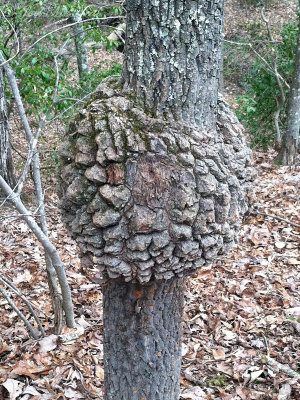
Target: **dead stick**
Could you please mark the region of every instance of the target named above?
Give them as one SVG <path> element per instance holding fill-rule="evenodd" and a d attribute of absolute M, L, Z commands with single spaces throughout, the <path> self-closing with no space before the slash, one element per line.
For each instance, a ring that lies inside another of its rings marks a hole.
<path fill-rule="evenodd" d="M 272 366 L 276 366 L 276 367 L 287 375 L 293 378 L 300 379 L 300 374 L 295 371 L 292 369 L 287 365 L 282 364 L 268 356 L 266 357 L 267 363 L 268 365 Z"/>
<path fill-rule="evenodd" d="M 259 211 L 256 211 L 254 212 L 260 215 L 263 215 L 268 217 L 282 221 L 287 223 L 298 228 L 300 228 L 300 224 L 296 224 L 296 223 L 290 221 L 290 220 L 280 217 L 276 215 L 264 213 Z"/>

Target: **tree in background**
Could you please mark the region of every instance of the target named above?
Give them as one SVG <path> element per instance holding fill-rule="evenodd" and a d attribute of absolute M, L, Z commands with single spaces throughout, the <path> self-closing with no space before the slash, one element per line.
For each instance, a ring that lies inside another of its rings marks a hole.
<path fill-rule="evenodd" d="M 73 26 L 74 40 L 76 52 L 77 63 L 78 69 L 79 79 L 82 80 L 83 76 L 89 74 L 90 71 L 88 61 L 88 56 L 85 38 L 84 26 L 82 18 L 82 13 L 75 10 L 70 20 L 75 23 Z M 74 0 L 70 0 L 71 3 L 74 3 Z"/>
<path fill-rule="evenodd" d="M 13 163 L 12 158 L 10 140 L 10 130 L 7 111 L 5 92 L 4 78 L 3 73 L 3 67 L 0 67 L 0 174 L 11 187 L 14 187 L 16 184 L 16 180 L 15 176 Z"/>
<path fill-rule="evenodd" d="M 98 87 L 93 99 L 71 124 L 61 151 L 62 172 L 61 205 L 66 223 L 81 249 L 82 264 L 99 267 L 103 279 L 105 400 L 178 400 L 181 364 L 182 314 L 184 277 L 209 264 L 232 246 L 243 215 L 247 209 L 249 183 L 253 177 L 250 152 L 245 143 L 241 126 L 222 99 L 217 100 L 222 50 L 223 0 L 158 0 L 128 0 L 126 5 L 127 15 L 127 29 L 122 81 L 112 80 Z"/>
<path fill-rule="evenodd" d="M 282 145 L 279 153 L 276 160 L 279 164 L 288 165 L 292 165 L 296 163 L 296 159 L 298 151 L 299 143 L 300 114 L 300 22 L 298 25 L 298 37 L 297 42 L 295 64 L 293 76 L 288 100 L 287 117 L 287 125 L 282 138 Z M 299 3 L 299 10 L 300 8 L 300 1 Z"/>

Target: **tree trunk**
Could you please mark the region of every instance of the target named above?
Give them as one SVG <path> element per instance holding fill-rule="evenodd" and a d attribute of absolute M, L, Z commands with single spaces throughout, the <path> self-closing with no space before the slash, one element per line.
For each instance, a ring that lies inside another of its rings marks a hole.
<path fill-rule="evenodd" d="M 10 132 L 7 111 L 5 95 L 4 79 L 3 72 L 3 67 L 0 67 L 0 174 L 4 179 L 10 187 L 14 187 L 16 183 L 12 159 L 10 143 Z"/>
<path fill-rule="evenodd" d="M 224 6 L 224 0 L 199 0 L 195 1 L 169 0 L 127 0 L 127 26 L 123 75 L 124 88 L 132 91 L 143 104 L 145 108 L 155 115 L 171 115 L 178 120 L 184 120 L 193 126 L 215 128 L 217 99 L 222 53 L 223 10 Z"/>
<path fill-rule="evenodd" d="M 125 52 L 122 81 L 124 93 L 132 93 L 145 109 L 154 116 L 180 120 L 199 129 L 216 130 L 217 104 L 221 60 L 222 54 L 223 0 L 128 0 L 126 5 L 127 11 L 127 26 Z M 105 375 L 105 400 L 179 400 L 180 386 L 182 297 L 183 281 L 175 278 L 167 281 L 153 282 L 149 286 L 119 281 L 108 281 L 104 287 L 104 353 Z"/>
<path fill-rule="evenodd" d="M 89 74 L 89 70 L 87 50 L 85 42 L 85 36 L 81 13 L 77 12 L 76 11 L 72 17 L 72 22 L 78 22 L 73 26 L 74 40 L 75 44 L 77 61 L 79 77 L 80 81 L 85 75 Z"/>
<path fill-rule="evenodd" d="M 104 345 L 105 361 L 104 365 L 105 373 L 105 400 L 178 400 L 180 391 L 181 345 L 181 325 L 183 301 L 183 280 L 175 278 L 164 282 L 155 281 L 146 286 L 136 283 L 127 283 L 121 280 L 114 280 L 107 283 L 103 289 L 104 303 Z"/>
<path fill-rule="evenodd" d="M 291 89 L 290 89 L 287 118 L 287 128 L 283 136 L 282 141 L 282 146 L 280 151 L 276 159 L 279 164 L 286 165 L 292 165 L 296 163 L 296 158 L 298 149 L 299 141 L 300 115 L 300 21 L 299 26 L 296 54 L 295 67 Z"/>

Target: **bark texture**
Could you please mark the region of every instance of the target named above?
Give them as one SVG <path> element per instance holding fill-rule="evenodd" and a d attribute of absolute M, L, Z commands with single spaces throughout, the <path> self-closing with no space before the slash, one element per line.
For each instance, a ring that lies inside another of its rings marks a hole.
<path fill-rule="evenodd" d="M 296 163 L 296 159 L 298 150 L 299 142 L 300 114 L 300 21 L 299 23 L 299 27 L 297 45 L 296 51 L 295 68 L 293 76 L 293 79 L 290 91 L 287 116 L 287 128 L 283 136 L 282 141 L 282 146 L 280 151 L 277 157 L 277 161 L 281 164 L 286 165 L 292 165 Z"/>
<path fill-rule="evenodd" d="M 144 106 L 148 110 L 156 116 L 171 115 L 177 120 L 184 120 L 193 125 L 214 129 L 217 111 L 217 100 L 222 52 L 223 10 L 224 0 L 195 1 L 169 0 L 164 1 L 152 0 L 128 0 L 126 4 L 127 14 L 127 27 L 123 76 L 124 88 L 134 93 Z"/>
<path fill-rule="evenodd" d="M 16 183 L 12 158 L 11 152 L 10 139 L 10 129 L 8 119 L 6 103 L 5 94 L 4 78 L 3 73 L 3 69 L 4 68 L 0 67 L 0 175 L 2 176 L 9 186 L 14 187 Z"/>
<path fill-rule="evenodd" d="M 183 301 L 183 281 L 179 279 L 172 279 L 164 282 L 155 281 L 143 286 L 136 283 L 126 283 L 122 280 L 113 280 L 103 286 L 104 304 L 104 352 L 106 356 L 106 361 L 104 365 L 105 373 L 105 400 L 177 400 L 179 396 L 180 371 L 181 363 L 181 324 Z"/>
<path fill-rule="evenodd" d="M 77 241 L 85 258 L 91 264 L 97 265 L 105 278 L 123 278 L 127 281 L 137 280 L 143 284 L 153 279 L 169 279 L 175 276 L 181 277 L 190 274 L 200 267 L 214 261 L 218 255 L 227 251 L 234 243 L 238 228 L 247 209 L 249 184 L 253 178 L 251 154 L 244 141 L 242 127 L 225 102 L 220 98 L 218 109 L 218 131 L 201 131 L 183 123 L 149 117 L 134 101 L 124 96 L 120 90 L 101 85 L 94 100 L 72 125 L 62 148 L 61 155 L 64 166 L 62 172 L 61 197 L 65 220 L 72 234 Z"/>

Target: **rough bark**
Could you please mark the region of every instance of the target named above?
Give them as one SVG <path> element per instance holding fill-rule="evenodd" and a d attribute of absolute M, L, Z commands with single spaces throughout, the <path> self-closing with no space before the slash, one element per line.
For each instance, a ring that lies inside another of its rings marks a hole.
<path fill-rule="evenodd" d="M 137 280 L 142 284 L 154 279 L 169 279 L 175 276 L 179 277 L 190 274 L 198 268 L 214 261 L 217 255 L 228 250 L 233 244 L 243 216 L 247 209 L 249 184 L 254 176 L 251 164 L 251 152 L 246 146 L 243 136 L 243 129 L 225 102 L 220 99 L 218 106 L 218 131 L 201 132 L 182 123 L 150 117 L 132 101 L 123 96 L 119 91 L 100 85 L 95 99 L 77 121 L 70 126 L 67 143 L 62 144 L 61 156 L 63 160 L 61 194 L 64 217 L 86 260 L 98 266 L 105 278 L 123 278 L 127 281 Z"/>
<path fill-rule="evenodd" d="M 192 125 L 214 129 L 216 119 L 217 101 L 222 51 L 223 10 L 224 0 L 196 1 L 168 0 L 164 1 L 142 0 L 128 0 L 126 4 L 127 16 L 127 25 L 123 76 L 124 88 L 132 91 L 145 107 L 156 116 L 171 115 L 177 120 L 183 120 Z"/>
<path fill-rule="evenodd" d="M 282 138 L 282 146 L 280 151 L 276 159 L 279 164 L 286 165 L 292 165 L 296 163 L 296 159 L 298 150 L 299 142 L 300 114 L 300 21 L 299 23 L 299 27 L 297 45 L 296 51 L 295 68 L 291 88 L 290 90 L 287 117 L 287 127 L 284 134 Z"/>
<path fill-rule="evenodd" d="M 126 283 L 122 280 L 112 280 L 105 284 L 103 288 L 104 325 L 105 381 L 105 400 L 177 400 L 179 396 L 179 390 L 181 359 L 181 341 L 182 333 L 181 324 L 183 301 L 183 279 L 172 279 L 164 282 L 154 281 L 145 286 L 135 283 Z"/>
<path fill-rule="evenodd" d="M 79 245 L 85 266 L 97 264 L 105 281 L 104 292 L 104 334 L 105 400 L 179 400 L 179 352 L 181 309 L 181 278 L 214 261 L 220 253 L 227 251 L 235 241 L 237 230 L 247 209 L 249 184 L 253 178 L 251 152 L 246 146 L 241 125 L 223 100 L 218 98 L 219 73 L 222 48 L 223 0 L 127 0 L 127 32 L 124 68 L 121 85 L 112 81 L 107 85 L 100 85 L 93 99 L 70 126 L 66 143 L 62 144 L 61 156 L 62 164 L 61 205 L 67 225 Z M 157 286 L 154 296 L 150 290 Z"/>
<path fill-rule="evenodd" d="M 3 67 L 0 67 L 0 174 L 8 184 L 12 187 L 16 186 L 16 181 L 15 177 L 13 164 L 11 152 L 10 139 L 10 131 L 6 105 L 5 92 L 4 80 L 3 71 Z"/>

